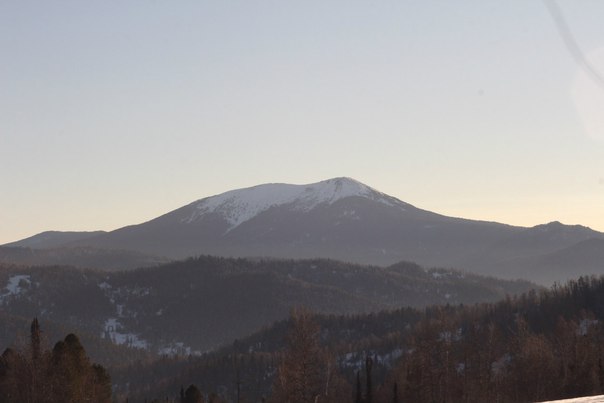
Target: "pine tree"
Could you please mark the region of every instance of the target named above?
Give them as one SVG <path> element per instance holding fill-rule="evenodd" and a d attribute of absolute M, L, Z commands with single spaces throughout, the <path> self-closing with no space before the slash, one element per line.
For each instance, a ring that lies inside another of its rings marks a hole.
<path fill-rule="evenodd" d="M 83 347 L 80 342 L 78 337 L 73 334 L 68 334 L 64 340 L 56 343 L 53 349 L 51 362 L 55 379 L 55 388 L 58 396 L 63 396 L 66 401 L 83 401 L 90 391 L 90 385 L 94 385 L 94 378 L 95 374 Z"/>
<path fill-rule="evenodd" d="M 356 392 L 355 403 L 363 403 L 362 394 L 362 389 L 361 382 L 360 371 L 357 371 L 356 378 Z"/>
<path fill-rule="evenodd" d="M 46 351 L 41 346 L 41 332 L 39 322 L 34 318 L 30 328 L 31 332 L 29 347 L 23 351 L 16 351 L 8 348 L 0 358 L 0 402 L 5 403 L 19 403 L 23 402 L 42 403 L 75 403 L 84 402 L 107 403 L 111 401 L 111 386 L 110 377 L 101 365 L 91 365 L 77 336 L 70 334 L 64 340 L 57 343 L 52 352 Z"/>
<path fill-rule="evenodd" d="M 367 356 L 366 359 L 365 363 L 366 373 L 366 394 L 365 403 L 372 403 L 373 400 L 372 395 L 372 371 L 373 361 L 370 356 Z"/>
<path fill-rule="evenodd" d="M 41 340 L 40 327 L 37 318 L 34 318 L 30 327 L 30 340 L 32 359 L 35 363 L 40 359 L 41 347 Z"/>
<path fill-rule="evenodd" d="M 34 318 L 30 326 L 30 361 L 29 384 L 27 388 L 29 391 L 28 395 L 30 399 L 37 401 L 42 399 L 45 394 L 45 387 L 44 370 L 45 364 L 42 359 L 41 346 L 41 333 L 39 324 L 37 318 Z"/>
<path fill-rule="evenodd" d="M 186 389 L 185 394 L 185 403 L 204 403 L 204 398 L 202 394 L 198 388 L 194 385 L 192 384 Z"/>

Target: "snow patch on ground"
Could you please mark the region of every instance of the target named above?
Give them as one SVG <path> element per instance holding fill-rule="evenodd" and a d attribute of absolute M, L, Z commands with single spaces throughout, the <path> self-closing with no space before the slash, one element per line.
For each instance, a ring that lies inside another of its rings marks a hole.
<path fill-rule="evenodd" d="M 163 347 L 158 349 L 158 354 L 162 355 L 173 356 L 179 355 L 184 356 L 192 355 L 197 356 L 201 356 L 202 352 L 198 350 L 192 350 L 190 346 L 186 346 L 181 342 L 175 342 Z"/>
<path fill-rule="evenodd" d="M 449 343 L 452 341 L 460 341 L 463 337 L 462 338 L 462 333 L 463 333 L 461 328 L 459 328 L 455 331 L 446 331 L 440 332 L 438 341 L 443 341 Z"/>
<path fill-rule="evenodd" d="M 435 269 L 430 271 L 431 274 L 434 279 L 449 278 L 454 278 L 461 279 L 465 278 L 465 274 L 463 273 L 453 271 L 449 271 L 441 269 Z"/>
<path fill-rule="evenodd" d="M 389 368 L 392 368 L 396 362 L 403 354 L 403 349 L 397 348 L 387 353 L 377 354 L 370 354 L 369 356 L 376 362 Z M 349 352 L 340 357 L 341 363 L 344 367 L 352 368 L 356 370 L 360 370 L 364 367 L 365 363 L 366 355 L 361 353 L 355 352 Z"/>
<path fill-rule="evenodd" d="M 511 354 L 507 353 L 491 364 L 491 369 L 492 373 L 496 375 L 502 373 L 512 360 Z"/>
<path fill-rule="evenodd" d="M 142 349 L 149 349 L 149 343 L 144 340 L 139 338 L 136 334 L 130 333 L 122 333 L 123 327 L 117 318 L 109 318 L 105 323 L 104 330 L 101 334 L 101 338 L 109 338 L 114 344 L 123 345 L 130 347 Z"/>
<path fill-rule="evenodd" d="M 577 335 L 583 336 L 587 335 L 588 332 L 590 327 L 595 326 L 600 322 L 597 320 L 584 319 L 579 323 L 579 327 L 576 332 Z"/>
<path fill-rule="evenodd" d="M 31 284 L 31 280 L 30 275 L 12 275 L 9 279 L 7 284 L 5 288 L 6 291 L 2 294 L 0 294 L 0 304 L 2 304 L 5 298 L 11 296 L 19 295 L 25 290 L 21 286 L 22 282 L 23 282 L 29 285 Z"/>
<path fill-rule="evenodd" d="M 275 184 L 266 184 L 248 188 L 235 190 L 203 199 L 193 203 L 194 207 L 194 212 L 182 221 L 186 223 L 194 222 L 209 213 L 217 213 L 223 216 L 230 225 L 229 230 L 247 221 L 274 206 L 291 205 L 294 210 L 305 212 L 310 210 L 323 203 L 330 204 L 347 197 L 360 196 L 391 206 L 398 205 L 402 207 L 404 203 L 392 198 L 353 179 L 347 178 L 337 178 L 307 185 Z"/>
<path fill-rule="evenodd" d="M 106 282 L 103 282 L 98 284 L 99 288 L 105 291 L 109 290 L 113 287 L 108 283 Z"/>

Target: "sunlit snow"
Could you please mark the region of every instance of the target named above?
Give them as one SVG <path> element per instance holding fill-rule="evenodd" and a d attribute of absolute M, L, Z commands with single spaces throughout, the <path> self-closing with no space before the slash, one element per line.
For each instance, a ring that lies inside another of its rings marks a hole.
<path fill-rule="evenodd" d="M 306 212 L 323 203 L 330 204 L 347 197 L 360 196 L 388 205 L 398 205 L 402 207 L 404 203 L 392 198 L 353 179 L 347 178 L 338 178 L 307 185 L 275 184 L 266 184 L 244 189 L 235 190 L 200 200 L 195 203 L 195 212 L 182 221 L 190 223 L 209 213 L 219 213 L 226 219 L 232 229 L 274 206 L 290 205 L 293 210 Z"/>
<path fill-rule="evenodd" d="M 604 403 L 604 395 L 599 395 L 597 396 L 584 397 L 561 400 L 552 401 L 544 402 L 539 402 L 542 403 Z"/>

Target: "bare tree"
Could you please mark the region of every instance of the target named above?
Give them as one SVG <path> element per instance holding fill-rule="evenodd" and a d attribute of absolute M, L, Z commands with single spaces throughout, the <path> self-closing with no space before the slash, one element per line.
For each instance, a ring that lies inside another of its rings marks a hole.
<path fill-rule="evenodd" d="M 273 392 L 270 401 L 284 403 L 318 403 L 341 402 L 344 393 L 348 399 L 350 392 L 335 370 L 334 360 L 330 356 L 320 345 L 320 327 L 313 318 L 313 314 L 305 309 L 296 309 L 291 312 L 291 327 L 287 337 L 288 348 L 284 354 L 273 385 Z"/>

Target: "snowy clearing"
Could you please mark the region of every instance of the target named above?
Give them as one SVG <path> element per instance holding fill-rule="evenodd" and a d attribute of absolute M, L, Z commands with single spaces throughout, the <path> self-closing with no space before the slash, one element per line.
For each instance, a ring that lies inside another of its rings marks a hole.
<path fill-rule="evenodd" d="M 122 330 L 122 326 L 117 318 L 109 318 L 105 323 L 104 330 L 101 334 L 101 338 L 108 338 L 115 344 L 121 345 L 125 344 L 129 347 L 139 348 L 140 349 L 148 349 L 149 347 L 148 342 L 144 340 L 138 338 L 137 334 L 129 333 L 122 333 L 118 330 Z"/>
<path fill-rule="evenodd" d="M 6 292 L 0 295 L 0 304 L 2 304 L 5 297 L 22 294 L 23 290 L 21 287 L 21 283 L 22 281 L 28 284 L 31 284 L 30 275 L 14 275 L 9 278 L 8 283 L 5 288 Z"/>

